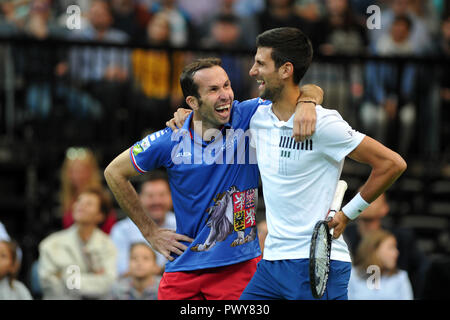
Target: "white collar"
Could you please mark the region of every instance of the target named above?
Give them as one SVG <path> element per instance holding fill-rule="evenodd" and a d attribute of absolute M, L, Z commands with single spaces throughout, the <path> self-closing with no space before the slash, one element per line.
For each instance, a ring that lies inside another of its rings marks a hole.
<path fill-rule="evenodd" d="M 278 118 L 274 113 L 272 109 L 273 107 L 273 105 L 271 105 L 269 109 L 268 107 L 268 112 L 275 127 L 279 128 L 286 127 L 293 129 L 293 121 L 295 113 L 290 117 L 288 121 L 283 121 L 278 119 Z"/>

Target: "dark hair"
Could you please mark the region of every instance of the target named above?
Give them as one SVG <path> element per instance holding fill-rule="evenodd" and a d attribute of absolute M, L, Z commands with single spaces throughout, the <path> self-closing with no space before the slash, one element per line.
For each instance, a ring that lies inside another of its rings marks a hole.
<path fill-rule="evenodd" d="M 275 67 L 278 68 L 287 62 L 293 63 L 294 69 L 293 80 L 295 84 L 299 84 L 304 75 L 308 69 L 311 63 L 313 55 L 313 51 L 311 42 L 307 36 L 300 30 L 296 28 L 285 27 L 281 28 L 277 28 L 265 31 L 256 38 L 256 47 L 265 47 L 272 48 L 272 52 L 271 56 L 275 63 Z"/>
<path fill-rule="evenodd" d="M 93 194 L 97 196 L 99 198 L 100 202 L 100 212 L 106 217 L 111 210 L 112 208 L 112 203 L 111 198 L 108 192 L 105 190 L 101 188 L 95 187 L 89 187 L 91 188 L 87 188 L 80 193 L 83 194 Z"/>
<path fill-rule="evenodd" d="M 184 68 L 180 76 L 180 83 L 183 94 L 186 99 L 189 96 L 193 96 L 199 99 L 198 87 L 193 78 L 196 72 L 202 69 L 210 68 L 216 66 L 221 66 L 221 59 L 217 58 L 205 58 L 201 59 L 198 59 L 184 67 Z"/>
<path fill-rule="evenodd" d="M 138 246 L 142 246 L 147 247 L 152 254 L 155 261 L 157 260 L 157 257 L 155 252 L 152 248 L 148 243 L 144 242 L 140 241 L 142 242 L 136 242 L 132 243 L 129 250 L 130 256 L 131 258 L 131 254 L 134 248 Z"/>
<path fill-rule="evenodd" d="M 13 271 L 12 271 L 7 274 L 9 286 L 13 289 L 14 288 L 13 284 L 17 274 L 19 267 L 19 263 L 17 257 L 17 250 L 18 246 L 16 242 L 12 240 L 9 241 L 5 240 L 0 240 L 0 243 L 2 243 L 6 245 L 11 256 L 11 262 L 13 267 Z"/>
<path fill-rule="evenodd" d="M 167 185 L 170 190 L 167 174 L 165 171 L 160 170 L 156 170 L 149 173 L 151 174 L 144 175 L 142 179 L 140 180 L 138 188 L 138 190 L 139 194 L 142 190 L 143 185 L 150 182 L 159 181 L 164 181 Z"/>
<path fill-rule="evenodd" d="M 378 229 L 380 230 L 375 230 L 367 234 L 362 238 L 360 243 L 357 248 L 353 263 L 358 273 L 362 277 L 367 277 L 367 268 L 372 265 L 377 265 L 381 270 L 382 274 L 393 275 L 398 271 L 397 267 L 391 270 L 386 270 L 376 253 L 382 242 L 391 237 L 395 238 L 395 236 L 389 231 L 382 229 Z"/>

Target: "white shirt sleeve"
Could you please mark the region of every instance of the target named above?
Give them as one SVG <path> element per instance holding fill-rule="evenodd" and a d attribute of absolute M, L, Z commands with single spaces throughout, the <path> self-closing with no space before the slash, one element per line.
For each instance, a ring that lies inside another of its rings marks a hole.
<path fill-rule="evenodd" d="M 359 145 L 365 136 L 365 135 L 355 130 L 340 116 L 338 112 L 334 111 L 335 112 L 329 112 L 318 121 L 317 133 L 318 145 L 319 151 L 332 158 L 337 162 L 341 161 Z"/>

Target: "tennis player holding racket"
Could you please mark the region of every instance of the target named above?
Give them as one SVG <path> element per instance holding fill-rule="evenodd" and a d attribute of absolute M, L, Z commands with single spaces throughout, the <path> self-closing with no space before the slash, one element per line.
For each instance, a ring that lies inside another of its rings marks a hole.
<path fill-rule="evenodd" d="M 263 33 L 257 37 L 257 51 L 254 64 L 249 73 L 258 81 L 261 98 L 270 100 L 274 103 L 259 108 L 253 116 L 250 122 L 263 188 L 268 229 L 263 258 L 258 264 L 257 270 L 240 299 L 313 299 L 309 278 L 309 258 L 311 238 L 316 221 L 325 219 L 331 204 L 346 156 L 372 167 L 372 172 L 358 194 L 337 213 L 329 223 L 329 227 L 334 229 L 328 282 L 322 299 L 347 299 L 347 290 L 351 267 L 350 255 L 342 234 L 348 222 L 353 219 L 392 184 L 406 170 L 406 164 L 402 157 L 373 139 L 352 129 L 337 111 L 316 106 L 317 119 L 315 133 L 301 144 L 292 140 L 292 123 L 301 80 L 312 60 L 312 50 L 310 41 L 300 30 L 292 28 L 276 28 Z"/>

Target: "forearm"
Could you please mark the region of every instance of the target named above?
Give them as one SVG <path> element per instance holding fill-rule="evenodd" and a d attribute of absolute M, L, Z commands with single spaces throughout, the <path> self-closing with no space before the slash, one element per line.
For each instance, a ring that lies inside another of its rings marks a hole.
<path fill-rule="evenodd" d="M 315 103 L 316 104 L 322 104 L 323 100 L 324 93 L 322 89 L 318 86 L 311 84 L 308 84 L 301 86 L 300 89 L 301 94 L 298 100 L 298 102 L 305 101 L 311 101 Z"/>
<path fill-rule="evenodd" d="M 375 200 L 391 186 L 401 175 L 406 169 L 406 163 L 397 153 L 393 152 L 392 158 L 386 159 L 380 163 L 380 165 L 373 167 L 369 177 L 366 182 L 360 190 L 361 197 L 366 201 L 370 203 Z"/>
<path fill-rule="evenodd" d="M 157 225 L 143 209 L 140 203 L 140 201 L 135 189 L 127 178 L 117 173 L 108 167 L 105 171 L 105 178 L 107 183 L 117 202 L 121 208 L 137 226 L 146 238 L 153 233 L 153 230 L 157 228 Z"/>

